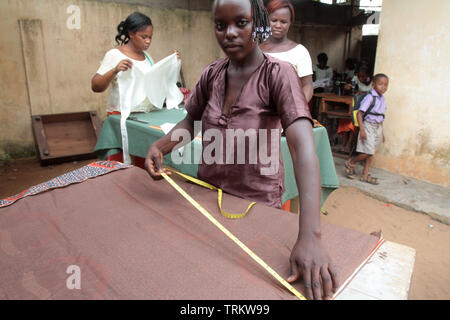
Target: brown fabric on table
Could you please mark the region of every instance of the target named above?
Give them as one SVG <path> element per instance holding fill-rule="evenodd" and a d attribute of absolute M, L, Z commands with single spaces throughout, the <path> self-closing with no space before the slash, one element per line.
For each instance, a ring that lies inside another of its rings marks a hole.
<path fill-rule="evenodd" d="M 131 167 L 83 182 L 22 199 L 13 205 L 0 210 L 0 299 L 190 299 L 194 300 L 225 299 L 229 300 L 297 299 L 210 222 L 165 181 L 153 181 L 141 168 Z M 178 181 L 180 186 L 198 201 L 216 218 L 285 279 L 289 274 L 289 255 L 297 235 L 299 216 L 257 204 L 244 219 L 228 220 L 219 213 L 217 206 L 217 193 L 192 184 Z M 371 252 L 378 242 L 378 238 L 340 227 L 323 224 L 323 239 L 336 264 L 341 285 Z M 81 290 L 69 290 L 65 284 L 70 275 L 66 271 L 70 265 L 79 265 L 81 272 Z M 228 212 L 242 212 L 248 206 L 248 201 L 224 194 L 224 209 Z M 296 288 L 303 291 L 299 283 Z"/>

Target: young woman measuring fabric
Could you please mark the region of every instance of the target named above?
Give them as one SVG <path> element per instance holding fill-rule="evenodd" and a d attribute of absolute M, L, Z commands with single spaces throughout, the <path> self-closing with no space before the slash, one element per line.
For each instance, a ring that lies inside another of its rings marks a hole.
<path fill-rule="evenodd" d="M 200 163 L 198 169 L 198 178 L 221 189 L 225 192 L 280 209 L 283 189 L 284 173 L 280 148 L 281 129 L 284 129 L 288 143 L 292 148 L 292 157 L 300 199 L 299 232 L 290 257 L 291 274 L 287 281 L 292 283 L 301 277 L 307 290 L 307 299 L 330 299 L 337 288 L 335 268 L 321 242 L 320 209 L 321 186 L 319 165 L 314 145 L 313 124 L 297 73 L 291 64 L 279 60 L 263 53 L 258 45 L 270 36 L 270 28 L 268 14 L 261 0 L 215 0 L 213 7 L 213 16 L 216 38 L 227 58 L 215 61 L 205 68 L 194 90 L 186 102 L 187 117 L 180 122 L 165 136 L 151 145 L 148 151 L 145 165 L 151 177 L 156 180 L 162 179 L 162 166 L 163 155 L 170 153 L 181 140 L 176 134 L 180 130 L 189 131 L 191 138 L 195 137 L 194 121 L 202 121 L 203 150 L 210 148 L 212 143 L 205 136 L 212 131 L 221 133 L 224 138 L 224 145 L 230 144 L 239 147 L 235 140 L 227 140 L 226 130 L 254 130 L 275 135 L 278 139 L 268 139 L 266 150 L 274 150 L 272 144 L 276 145 L 278 152 L 279 170 L 272 174 L 261 174 L 264 164 L 259 156 L 256 164 L 247 163 L 243 164 Z M 227 150 L 224 149 L 221 158 L 227 159 Z M 246 160 L 251 152 L 247 149 Z"/>

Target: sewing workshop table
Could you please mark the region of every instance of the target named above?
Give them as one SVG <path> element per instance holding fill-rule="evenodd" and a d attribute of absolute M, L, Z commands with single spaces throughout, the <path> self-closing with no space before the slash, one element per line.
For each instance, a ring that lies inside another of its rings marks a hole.
<path fill-rule="evenodd" d="M 240 294 L 240 300 L 252 299 L 291 299 L 290 295 L 255 264 L 244 257 L 242 252 L 214 227 L 180 196 L 172 195 L 172 185 L 152 181 L 143 170 L 133 167 L 128 168 L 115 164 L 96 162 L 60 176 L 0 202 L 1 231 L 0 252 L 0 299 L 26 300 L 33 299 L 91 300 L 106 299 L 179 299 L 204 300 L 214 294 L 214 299 L 227 300 Z M 416 253 L 415 249 L 343 227 L 322 223 L 324 246 L 339 267 L 340 282 L 336 300 L 404 300 L 408 298 Z M 258 205 L 260 215 L 249 214 L 240 222 L 224 219 L 216 208 L 212 213 L 245 242 L 250 247 L 270 261 L 270 265 L 288 274 L 289 247 L 297 233 L 297 215 Z M 206 208 L 213 208 L 216 203 L 216 193 L 174 178 L 193 194 L 196 192 Z M 67 265 L 78 268 L 83 280 L 80 290 L 68 290 Z M 228 196 L 230 208 L 243 208 L 248 202 L 233 196 Z M 192 270 L 184 279 L 167 279 L 167 272 L 182 272 Z M 219 272 L 225 278 L 215 281 L 214 272 Z"/>
<path fill-rule="evenodd" d="M 175 124 L 184 119 L 187 113 L 184 108 L 168 110 L 164 108 L 160 110 L 155 110 L 149 113 L 137 113 L 132 115 L 142 122 L 127 120 L 127 129 L 129 140 L 129 153 L 134 156 L 145 158 L 150 145 L 158 139 L 162 137 L 164 133 L 159 126 L 165 123 L 170 123 Z M 330 194 L 339 187 L 339 181 L 337 176 L 327 133 L 325 127 L 313 128 L 315 143 L 315 148 L 319 161 L 321 173 L 322 189 L 322 205 Z M 113 115 L 107 117 L 104 123 L 95 148 L 96 153 L 100 159 L 105 159 L 109 156 L 121 152 L 122 140 L 120 126 L 120 115 Z M 295 200 L 291 207 L 291 211 L 298 212 L 298 194 L 292 162 L 288 146 L 285 137 L 282 137 L 282 154 L 285 170 L 285 191 L 282 197 L 283 204 L 290 199 Z M 198 164 L 176 164 L 172 161 L 170 153 L 164 157 L 164 164 L 178 170 L 183 173 L 196 177 L 198 169 Z M 202 145 L 200 139 L 195 139 L 188 145 L 191 149 L 191 155 L 197 154 L 201 154 Z"/>
<path fill-rule="evenodd" d="M 313 96 L 321 99 L 319 111 L 319 116 L 320 114 L 319 120 L 322 120 L 323 115 L 327 115 L 330 118 L 345 118 L 350 119 L 352 111 L 353 105 L 353 96 L 339 95 L 332 93 L 318 93 Z M 342 106 L 339 108 L 335 108 L 338 104 Z"/>
<path fill-rule="evenodd" d="M 342 95 L 338 95 L 333 93 L 318 93 L 313 96 L 319 100 L 320 98 L 318 119 L 322 125 L 326 128 L 332 147 L 334 142 L 334 137 L 337 132 L 340 119 L 346 119 L 350 120 L 351 118 L 353 106 L 353 96 Z"/>
<path fill-rule="evenodd" d="M 359 271 L 345 286 L 341 293 L 337 296 L 335 300 L 408 300 L 408 299 L 416 255 L 416 249 L 404 245 L 389 241 L 385 241 L 375 253 Z"/>

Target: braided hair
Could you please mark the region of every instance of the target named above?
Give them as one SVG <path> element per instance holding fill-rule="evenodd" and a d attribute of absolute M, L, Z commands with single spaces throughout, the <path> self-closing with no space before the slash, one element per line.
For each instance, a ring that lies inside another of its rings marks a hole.
<path fill-rule="evenodd" d="M 136 33 L 134 32 L 140 31 L 148 27 L 148 26 L 152 26 L 152 22 L 149 17 L 139 12 L 134 12 L 126 18 L 126 20 L 121 22 L 117 27 L 118 33 L 115 40 L 118 45 L 123 45 L 129 42 L 129 32 Z"/>
<path fill-rule="evenodd" d="M 267 40 L 270 36 L 272 34 L 270 24 L 269 15 L 266 9 L 262 0 L 250 0 L 252 9 L 253 23 L 253 40 L 261 43 Z"/>

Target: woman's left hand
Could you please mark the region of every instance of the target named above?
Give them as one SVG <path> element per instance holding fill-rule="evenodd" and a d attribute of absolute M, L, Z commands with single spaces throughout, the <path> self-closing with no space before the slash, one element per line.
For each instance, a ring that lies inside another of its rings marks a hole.
<path fill-rule="evenodd" d="M 181 57 L 179 51 L 175 50 L 174 51 L 175 54 L 176 52 L 178 60 L 181 60 Z"/>
<path fill-rule="evenodd" d="M 312 238 L 304 238 L 297 241 L 291 253 L 290 259 L 291 273 L 287 280 L 289 283 L 293 283 L 301 276 L 302 276 L 306 290 L 306 298 L 319 300 L 326 299 L 331 299 L 333 295 L 338 289 L 337 275 L 336 270 L 331 260 L 323 247 L 320 239 L 310 237 Z"/>

